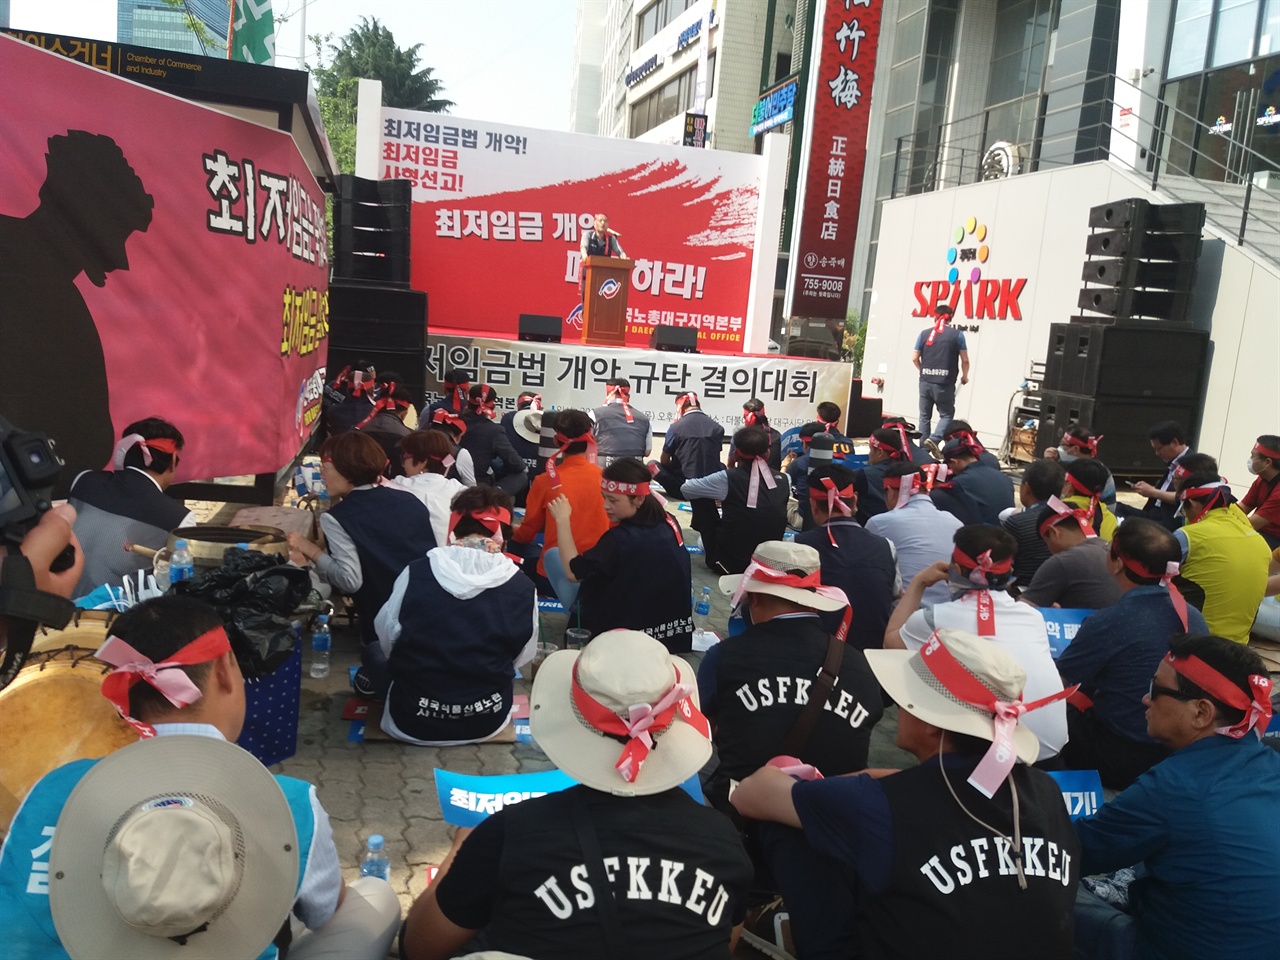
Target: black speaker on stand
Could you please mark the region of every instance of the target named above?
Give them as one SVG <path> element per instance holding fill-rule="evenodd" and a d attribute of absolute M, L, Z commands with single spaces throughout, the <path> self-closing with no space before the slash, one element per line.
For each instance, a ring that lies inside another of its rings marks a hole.
<path fill-rule="evenodd" d="M 410 283 L 410 226 L 411 182 L 407 180 L 369 180 L 342 173 L 337 180 L 337 194 L 333 202 L 333 228 L 334 238 L 333 267 L 334 279 L 408 288 Z"/>
<path fill-rule="evenodd" d="M 425 397 L 425 371 L 428 318 L 428 300 L 425 292 L 399 287 L 376 286 L 368 283 L 331 282 L 329 289 L 330 318 L 328 369 L 330 377 L 345 366 L 367 359 L 380 372 L 390 370 L 397 372 L 418 403 Z"/>

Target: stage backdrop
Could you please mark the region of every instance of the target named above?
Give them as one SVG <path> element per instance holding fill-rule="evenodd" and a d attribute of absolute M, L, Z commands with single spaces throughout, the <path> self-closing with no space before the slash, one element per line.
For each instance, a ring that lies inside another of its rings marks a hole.
<path fill-rule="evenodd" d="M 632 405 L 649 417 L 654 433 L 664 434 L 674 417 L 675 398 L 690 390 L 698 394 L 703 410 L 723 424 L 729 436 L 741 423 L 743 402 L 755 396 L 763 400 L 771 426 L 781 431 L 815 420 L 815 405 L 828 400 L 846 408 L 850 396 L 852 367 L 847 364 L 792 357 L 712 356 L 622 348 L 601 350 L 566 344 L 522 343 L 490 339 L 432 335 L 427 362 L 428 399 L 439 399 L 443 373 L 460 366 L 473 372 L 473 382 L 492 384 L 500 398 L 499 409 L 514 410 L 518 393 L 535 390 L 542 396 L 544 408 L 591 408 L 604 404 L 604 380 L 621 377 L 632 383 Z"/>
<path fill-rule="evenodd" d="M 318 413 L 327 343 L 327 248 L 323 195 L 288 135 L 111 76 L 109 64 L 84 65 L 0 35 L 0 207 L 0 413 L 19 426 L 44 430 L 56 440 L 68 462 L 68 471 L 105 466 L 123 426 L 156 415 L 174 422 L 186 436 L 179 479 L 270 472 L 288 463 L 312 430 Z"/>
<path fill-rule="evenodd" d="M 654 324 L 696 327 L 701 351 L 741 352 L 752 272 L 753 245 L 763 164 L 759 156 L 547 131 L 383 107 L 378 177 L 413 180 L 412 285 L 429 293 L 431 330 L 516 338 L 520 312 L 564 317 L 566 341 L 580 339 L 579 244 L 595 213 L 606 212 L 627 256 L 635 261 L 628 305 L 627 344 L 646 347 Z"/>

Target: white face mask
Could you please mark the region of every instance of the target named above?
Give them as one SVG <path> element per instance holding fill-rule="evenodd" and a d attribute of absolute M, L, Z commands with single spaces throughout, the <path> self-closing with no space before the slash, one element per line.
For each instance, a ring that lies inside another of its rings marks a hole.
<path fill-rule="evenodd" d="M 1252 457 L 1247 460 L 1246 468 L 1251 475 L 1259 475 L 1259 470 L 1255 467 L 1255 463 Z"/>
<path fill-rule="evenodd" d="M 1063 463 L 1069 463 L 1078 459 L 1077 455 L 1066 448 L 1062 446 L 1058 446 L 1059 461 Z"/>

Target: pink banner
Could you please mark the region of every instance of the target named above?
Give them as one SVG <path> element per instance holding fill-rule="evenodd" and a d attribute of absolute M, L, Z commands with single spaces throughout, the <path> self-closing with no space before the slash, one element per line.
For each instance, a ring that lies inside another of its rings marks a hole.
<path fill-rule="evenodd" d="M 382 111 L 380 177 L 409 179 L 414 183 L 411 222 L 413 286 L 429 294 L 431 330 L 515 339 L 521 312 L 563 317 L 565 343 L 582 337 L 578 274 L 581 238 L 597 213 L 606 213 L 627 257 L 635 261 L 628 301 L 627 345 L 646 347 L 655 324 L 697 328 L 700 351 L 741 352 L 751 275 L 762 160 L 751 155 L 552 132 L 387 108 Z"/>
<path fill-rule="evenodd" d="M 272 472 L 289 462 L 311 431 L 318 416 L 328 331 L 328 258 L 323 195 L 289 135 L 222 114 L 0 36 L 0 210 L 0 413 L 21 427 L 47 431 L 68 461 L 67 473 L 105 466 L 123 426 L 154 415 L 174 422 L 186 437 L 178 479 Z"/>

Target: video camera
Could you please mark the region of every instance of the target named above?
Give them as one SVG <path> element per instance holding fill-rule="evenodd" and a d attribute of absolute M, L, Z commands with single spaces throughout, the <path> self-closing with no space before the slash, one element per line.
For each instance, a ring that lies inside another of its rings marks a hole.
<path fill-rule="evenodd" d="M 19 430 L 0 416 L 0 542 L 16 548 L 27 534 L 39 521 L 40 517 L 52 507 L 51 495 L 64 463 L 57 453 L 55 443 L 40 432 Z M 52 568 L 56 572 L 68 569 L 74 561 L 74 552 L 69 546 L 64 555 L 58 557 Z"/>

